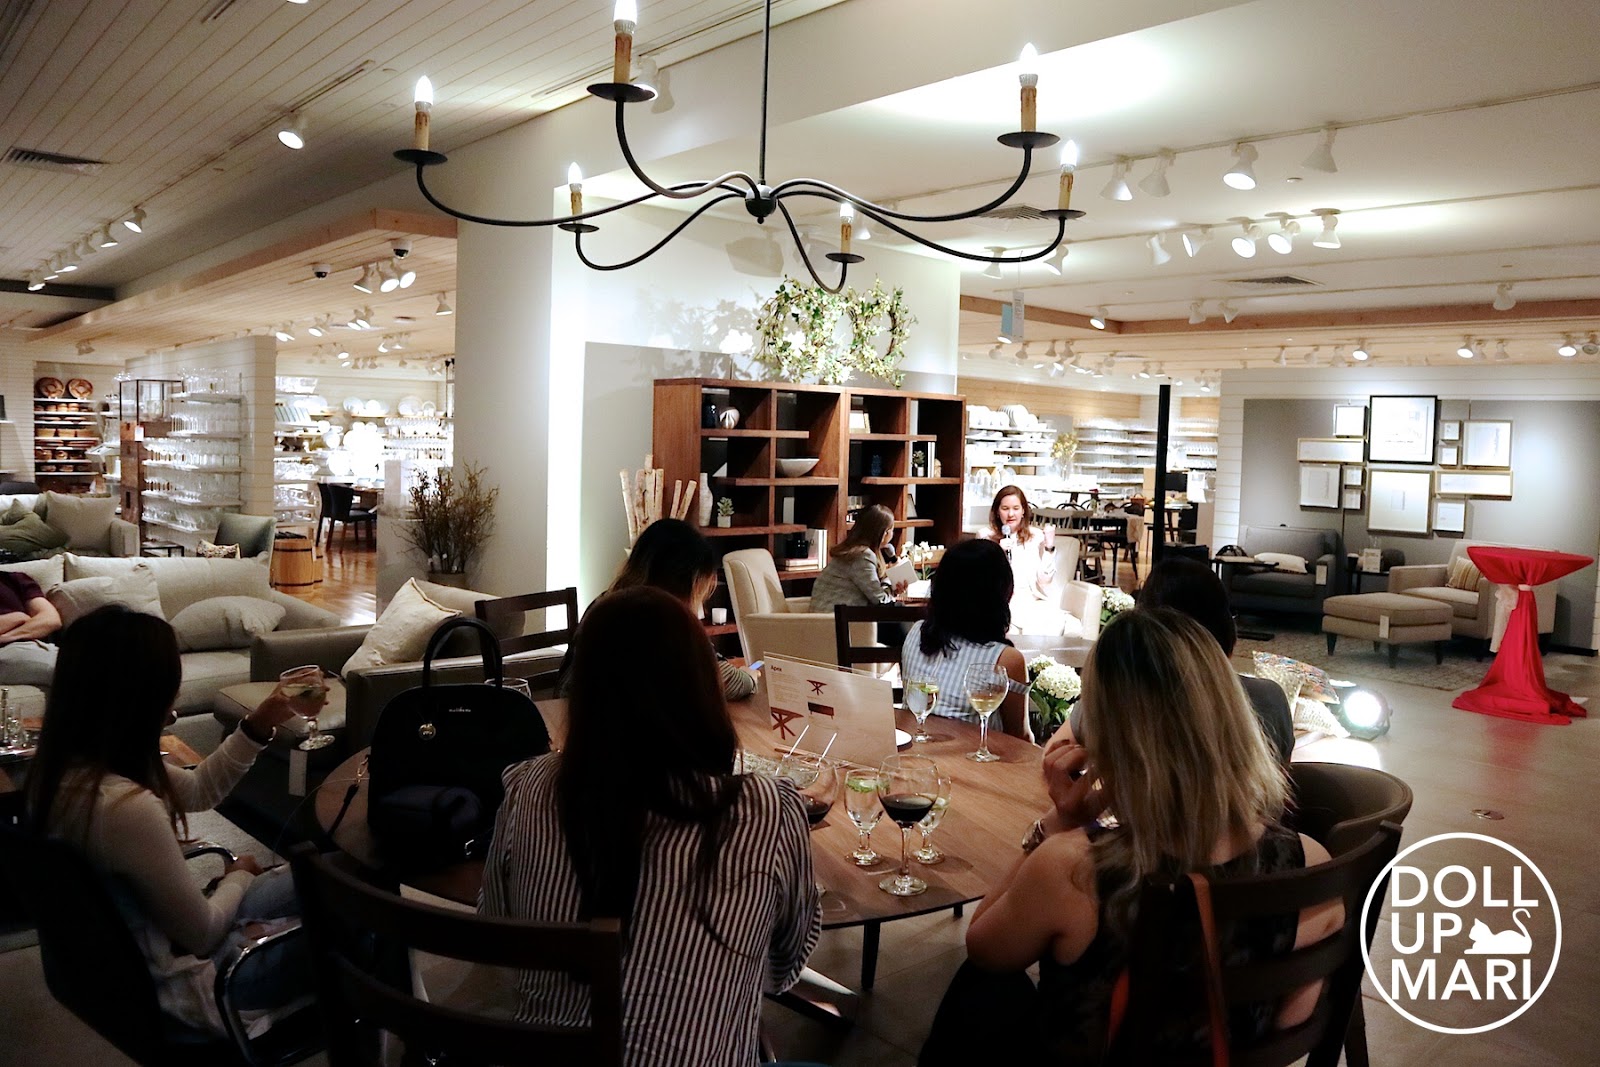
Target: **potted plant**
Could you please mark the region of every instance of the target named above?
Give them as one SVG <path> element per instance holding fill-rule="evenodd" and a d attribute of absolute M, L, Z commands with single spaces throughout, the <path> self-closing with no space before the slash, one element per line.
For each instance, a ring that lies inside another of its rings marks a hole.
<path fill-rule="evenodd" d="M 499 489 L 485 485 L 484 468 L 464 465 L 459 477 L 446 467 L 433 474 L 422 473 L 407 493 L 413 521 L 400 527 L 407 540 L 428 559 L 428 580 L 442 584 L 466 587 L 466 571 L 484 547 L 493 525 Z"/>
<path fill-rule="evenodd" d="M 1030 724 L 1036 741 L 1041 745 L 1066 722 L 1081 692 L 1081 679 L 1074 668 L 1056 662 L 1048 656 L 1041 655 L 1028 663 Z"/>
<path fill-rule="evenodd" d="M 927 477 L 927 450 L 920 446 L 913 449 L 912 455 L 911 476 L 916 478 Z"/>
<path fill-rule="evenodd" d="M 734 509 L 733 501 L 728 497 L 723 497 L 718 499 L 716 506 L 716 525 L 721 528 L 731 528 Z"/>

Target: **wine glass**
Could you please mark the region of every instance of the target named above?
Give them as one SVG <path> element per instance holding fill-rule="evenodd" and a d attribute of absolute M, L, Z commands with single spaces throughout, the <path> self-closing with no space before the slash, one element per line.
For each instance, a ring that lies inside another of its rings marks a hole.
<path fill-rule="evenodd" d="M 306 738 L 297 746 L 300 750 L 310 752 L 334 743 L 335 737 L 319 734 L 318 717 L 327 699 L 328 689 L 320 667 L 314 664 L 296 667 L 281 673 L 279 679 L 279 687 L 295 712 L 307 720 L 308 730 Z"/>
<path fill-rule="evenodd" d="M 870 834 L 882 816 L 882 809 L 878 801 L 879 785 L 879 773 L 874 769 L 853 769 L 846 774 L 844 788 L 847 811 L 859 834 L 857 846 L 849 857 L 856 865 L 865 867 L 876 864 L 881 858 L 872 848 Z"/>
<path fill-rule="evenodd" d="M 906 682 L 905 697 L 907 706 L 915 718 L 917 729 L 912 739 L 912 743 L 925 743 L 933 740 L 925 725 L 936 703 L 939 690 L 938 682 L 930 679 L 911 679 Z"/>
<path fill-rule="evenodd" d="M 896 896 L 914 896 L 927 890 L 926 882 L 910 874 L 909 830 L 932 810 L 937 793 L 938 770 L 934 761 L 925 757 L 908 755 L 893 755 L 884 760 L 879 769 L 879 801 L 884 811 L 901 829 L 901 861 L 898 871 L 879 882 L 879 889 Z"/>
<path fill-rule="evenodd" d="M 933 865 L 943 861 L 945 854 L 932 844 L 932 835 L 940 824 L 948 806 L 951 794 L 952 780 L 949 775 L 941 773 L 937 778 L 937 791 L 933 805 L 926 816 L 917 824 L 921 835 L 922 846 L 914 853 L 916 860 L 925 865 Z"/>
<path fill-rule="evenodd" d="M 990 715 L 1004 702 L 1008 692 L 1009 677 L 1004 671 L 994 667 L 972 666 L 966 671 L 965 680 L 968 697 L 980 720 L 980 743 L 977 751 L 967 754 L 966 758 L 978 762 L 1000 761 L 1001 757 L 990 752 L 987 743 L 988 728 Z"/>
<path fill-rule="evenodd" d="M 779 764 L 777 775 L 791 780 L 798 790 L 808 818 L 809 829 L 815 829 L 828 814 L 837 796 L 839 781 L 836 768 L 824 758 L 813 753 L 790 753 Z"/>

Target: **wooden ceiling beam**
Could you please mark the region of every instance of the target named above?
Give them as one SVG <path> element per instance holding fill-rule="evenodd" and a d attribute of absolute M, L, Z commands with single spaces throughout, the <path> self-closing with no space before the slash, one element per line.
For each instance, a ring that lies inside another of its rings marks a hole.
<path fill-rule="evenodd" d="M 1080 329 L 1091 335 L 1122 332 L 1121 323 L 1107 319 L 1105 331 L 1099 330 L 1091 325 L 1087 316 L 1046 307 L 1029 305 L 1026 310 L 1027 321 L 1047 323 L 1054 325 Z M 960 300 L 960 310 L 988 314 L 998 318 L 1006 302 L 978 296 L 961 295 Z"/>

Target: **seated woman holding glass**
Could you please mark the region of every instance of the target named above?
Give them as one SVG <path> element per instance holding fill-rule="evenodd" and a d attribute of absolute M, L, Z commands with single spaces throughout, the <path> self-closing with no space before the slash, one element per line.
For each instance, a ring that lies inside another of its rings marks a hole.
<path fill-rule="evenodd" d="M 994 497 L 989 513 L 990 526 L 983 536 L 1001 547 L 1012 571 L 1011 628 L 1013 633 L 1051 635 L 1061 635 L 1070 617 L 1059 606 L 1055 533 L 1054 527 L 1033 525 L 1034 512 L 1022 489 L 1013 484 L 1001 488 Z"/>

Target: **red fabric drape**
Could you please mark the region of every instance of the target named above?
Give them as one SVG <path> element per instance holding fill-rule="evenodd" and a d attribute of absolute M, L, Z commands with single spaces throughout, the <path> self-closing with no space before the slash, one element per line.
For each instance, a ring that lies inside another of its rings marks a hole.
<path fill-rule="evenodd" d="M 1549 724 L 1569 724 L 1571 716 L 1586 716 L 1585 710 L 1567 695 L 1547 687 L 1538 645 L 1537 608 L 1532 588 L 1559 579 L 1594 562 L 1591 556 L 1504 546 L 1470 546 L 1466 552 L 1487 580 L 1518 588 L 1517 602 L 1509 618 L 1495 659 L 1481 685 L 1456 697 L 1453 707 L 1512 719 Z"/>

